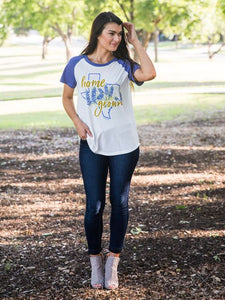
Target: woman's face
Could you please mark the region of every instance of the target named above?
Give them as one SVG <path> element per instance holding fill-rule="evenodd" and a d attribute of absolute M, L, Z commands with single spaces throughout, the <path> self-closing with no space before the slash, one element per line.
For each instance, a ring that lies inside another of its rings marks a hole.
<path fill-rule="evenodd" d="M 101 35 L 98 36 L 98 47 L 101 47 L 108 51 L 112 52 L 116 51 L 121 41 L 122 37 L 122 25 L 118 25 L 117 23 L 113 23 L 109 22 L 111 23 L 106 23 L 102 32 Z"/>

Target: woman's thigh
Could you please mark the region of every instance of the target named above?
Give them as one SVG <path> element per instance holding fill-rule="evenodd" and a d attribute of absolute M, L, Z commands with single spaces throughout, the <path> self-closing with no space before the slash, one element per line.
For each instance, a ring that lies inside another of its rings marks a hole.
<path fill-rule="evenodd" d="M 81 141 L 80 147 L 80 151 L 79 155 L 81 171 L 83 179 L 86 194 L 87 198 L 87 203 L 92 206 L 92 205 L 96 206 L 99 201 L 101 202 L 105 200 L 105 194 L 106 184 L 108 169 L 108 160 L 105 156 L 93 153 L 90 149 L 86 141 Z"/>
<path fill-rule="evenodd" d="M 131 178 L 138 161 L 139 157 L 139 148 L 137 148 L 137 149 L 129 153 L 124 154 L 120 155 L 112 156 L 109 161 L 110 179 L 110 195 L 111 201 L 119 201 L 120 203 L 117 204 L 121 204 L 121 200 L 122 201 L 124 201 L 128 200 L 128 196 Z"/>

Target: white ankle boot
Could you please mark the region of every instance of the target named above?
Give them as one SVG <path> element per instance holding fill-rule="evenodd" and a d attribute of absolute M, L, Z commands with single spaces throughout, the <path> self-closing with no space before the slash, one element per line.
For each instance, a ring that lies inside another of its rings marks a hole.
<path fill-rule="evenodd" d="M 103 288 L 104 284 L 104 276 L 103 259 L 103 255 L 98 255 L 100 256 L 90 256 L 91 268 L 92 269 L 91 274 L 91 286 L 96 289 L 100 289 Z"/>
<path fill-rule="evenodd" d="M 119 257 L 109 256 L 108 256 L 106 261 L 105 268 L 105 288 L 108 289 L 114 289 L 118 288 L 118 277 L 117 270 L 120 259 Z"/>

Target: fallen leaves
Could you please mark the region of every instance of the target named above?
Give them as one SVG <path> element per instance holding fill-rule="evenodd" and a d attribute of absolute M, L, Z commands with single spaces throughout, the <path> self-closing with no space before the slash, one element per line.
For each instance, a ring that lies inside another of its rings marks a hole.
<path fill-rule="evenodd" d="M 141 155 L 132 183 L 130 195 L 130 219 L 124 249 L 121 255 L 121 263 L 119 267 L 120 288 L 115 291 L 93 291 L 90 287 L 90 268 L 84 229 L 85 194 L 79 168 L 78 157 L 79 146 L 73 129 L 37 131 L 1 131 L 0 150 L 0 190 L 1 210 L 0 215 L 1 227 L 0 266 L 1 296 L 10 299 L 99 299 L 130 299 L 222 299 L 224 295 L 224 252 L 225 248 L 224 235 L 224 159 L 225 141 L 218 121 L 210 124 L 210 129 L 203 123 L 198 123 L 198 134 L 193 134 L 196 124 L 174 124 L 170 123 L 165 126 L 144 126 L 140 128 L 142 144 Z M 104 217 L 105 229 L 103 236 L 103 247 L 108 248 L 110 207 L 108 196 Z"/>

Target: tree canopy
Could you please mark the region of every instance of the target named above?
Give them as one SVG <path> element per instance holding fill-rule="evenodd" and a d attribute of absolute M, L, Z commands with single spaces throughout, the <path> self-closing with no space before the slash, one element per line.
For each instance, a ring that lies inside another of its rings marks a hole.
<path fill-rule="evenodd" d="M 48 42 L 52 40 L 55 36 L 60 36 L 65 44 L 67 60 L 71 55 L 71 37 L 80 31 L 87 38 L 91 23 L 95 16 L 102 11 L 111 10 L 124 20 L 134 22 L 140 39 L 146 49 L 151 37 L 154 36 L 155 46 L 155 59 L 157 62 L 157 45 L 160 31 L 166 36 L 176 34 L 182 41 L 203 42 L 210 44 L 222 42 L 221 46 L 224 46 L 225 34 L 225 0 L 138 0 L 94 0 L 90 1 L 72 0 L 42 0 L 38 1 L 32 0 L 2 0 L 0 3 L 1 7 L 0 18 L 0 41 L 3 42 L 7 37 L 8 29 L 13 28 L 19 34 L 24 33 L 30 29 L 36 29 L 43 37 L 43 46 L 47 46 Z"/>

